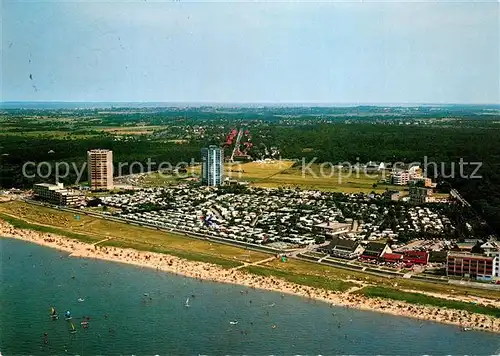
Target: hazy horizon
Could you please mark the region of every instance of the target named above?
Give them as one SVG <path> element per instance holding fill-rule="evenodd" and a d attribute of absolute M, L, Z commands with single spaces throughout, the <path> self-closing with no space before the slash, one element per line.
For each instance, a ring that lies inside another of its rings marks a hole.
<path fill-rule="evenodd" d="M 135 1 L 77 2 L 48 1 L 40 2 L 10 0 L 2 2 L 2 92 L 0 96 L 2 101 L 113 102 L 234 103 L 259 104 L 395 105 L 456 104 L 500 104 L 499 6 L 497 2 L 302 2 L 156 2 Z"/>
<path fill-rule="evenodd" d="M 228 101 L 224 102 L 210 101 L 103 101 L 98 101 L 44 100 L 39 101 L 33 100 L 16 100 L 0 101 L 0 105 L 5 104 L 30 103 L 31 104 L 59 104 L 57 103 L 66 104 L 145 104 L 157 104 L 180 105 L 188 104 L 195 105 L 250 105 L 279 106 L 288 105 L 317 106 L 322 105 L 336 107 L 366 106 L 375 107 L 389 106 L 394 107 L 442 106 L 465 106 L 488 107 L 492 106 L 496 107 L 500 107 L 500 103 L 442 103 L 424 102 L 418 103 L 406 102 L 380 102 L 376 103 L 372 102 L 289 102 L 268 102 L 264 101 L 260 102 Z"/>

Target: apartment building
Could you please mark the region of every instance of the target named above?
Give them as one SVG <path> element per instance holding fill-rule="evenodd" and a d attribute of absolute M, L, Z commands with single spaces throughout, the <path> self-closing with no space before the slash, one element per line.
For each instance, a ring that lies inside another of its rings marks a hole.
<path fill-rule="evenodd" d="M 431 189 L 424 187 L 419 186 L 415 184 L 411 184 L 409 190 L 409 198 L 410 203 L 415 204 L 421 204 L 427 202 L 432 195 L 432 189 Z"/>
<path fill-rule="evenodd" d="M 498 257 L 486 256 L 461 252 L 459 253 L 449 253 L 447 257 L 447 276 L 458 276 L 470 278 L 474 278 L 480 280 L 489 280 L 493 279 L 495 272 L 494 268 L 498 265 Z"/>
<path fill-rule="evenodd" d="M 89 185 L 92 190 L 113 190 L 113 154 L 111 150 L 103 149 L 94 149 L 87 152 L 88 175 Z"/>
<path fill-rule="evenodd" d="M 40 183 L 33 186 L 34 195 L 39 199 L 53 204 L 69 206 L 79 206 L 84 205 L 85 202 L 84 195 L 76 191 L 64 188 L 62 183 L 53 184 L 45 183 Z"/>
<path fill-rule="evenodd" d="M 222 184 L 223 180 L 223 172 L 224 168 L 223 163 L 223 150 L 215 145 L 212 145 L 207 148 L 203 148 L 201 151 L 202 160 L 201 179 L 203 185 L 212 186 L 217 186 Z"/>
<path fill-rule="evenodd" d="M 493 266 L 493 279 L 498 280 L 500 280 L 500 242 L 498 241 L 487 241 L 487 242 L 481 245 L 480 248 L 484 251 L 484 255 L 495 258 Z"/>
<path fill-rule="evenodd" d="M 420 184 L 425 187 L 432 187 L 432 180 L 429 178 L 423 176 L 422 169 L 418 166 L 411 166 L 406 169 L 397 169 L 392 173 L 391 180 L 392 184 L 399 185 L 406 185 L 411 182 Z"/>
<path fill-rule="evenodd" d="M 319 233 L 323 233 L 326 237 L 332 237 L 337 236 L 344 235 L 350 231 L 351 229 L 351 224 L 349 223 L 342 223 L 333 221 L 329 221 L 324 223 L 318 224 L 314 226 L 314 231 Z"/>
<path fill-rule="evenodd" d="M 410 179 L 410 182 L 412 182 L 416 183 L 425 187 L 432 187 L 432 181 L 430 178 L 424 177 L 414 177 Z"/>
<path fill-rule="evenodd" d="M 410 179 L 410 173 L 407 171 L 398 171 L 393 173 L 391 178 L 392 182 L 392 184 L 399 185 L 407 185 Z"/>

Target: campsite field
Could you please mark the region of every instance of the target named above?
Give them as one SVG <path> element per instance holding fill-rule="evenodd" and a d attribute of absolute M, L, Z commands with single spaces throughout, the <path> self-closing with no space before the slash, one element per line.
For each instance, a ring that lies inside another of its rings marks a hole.
<path fill-rule="evenodd" d="M 99 130 L 105 132 L 116 135 L 141 135 L 152 134 L 155 130 L 159 130 L 167 128 L 167 126 L 157 125 L 136 125 L 134 126 L 122 126 L 100 127 L 95 127 L 95 130 Z"/>
<path fill-rule="evenodd" d="M 296 163 L 288 160 L 277 160 L 275 161 L 267 161 L 261 162 L 257 161 L 244 163 L 225 163 L 225 176 L 241 181 L 248 181 L 252 186 L 268 188 L 296 188 L 336 192 L 355 193 L 369 193 L 373 191 L 377 193 L 382 193 L 388 189 L 393 189 L 400 190 L 402 188 L 381 182 L 389 175 L 383 172 L 367 174 L 355 171 L 334 169 L 328 166 L 322 167 L 318 164 L 313 164 L 304 168 L 301 162 Z M 191 172 L 196 175 L 200 174 L 201 170 L 201 166 L 195 166 L 191 168 Z"/>

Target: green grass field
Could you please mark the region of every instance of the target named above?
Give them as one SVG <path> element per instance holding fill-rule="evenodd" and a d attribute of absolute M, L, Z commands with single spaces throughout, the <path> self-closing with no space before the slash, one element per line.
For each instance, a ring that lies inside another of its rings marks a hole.
<path fill-rule="evenodd" d="M 256 266 L 243 267 L 243 269 L 253 274 L 264 276 L 272 276 L 280 278 L 296 284 L 336 291 L 343 292 L 356 285 L 355 283 L 345 281 L 338 279 L 334 279 L 314 274 L 302 274 L 289 271 Z"/>
<path fill-rule="evenodd" d="M 38 137 L 38 136 L 46 138 L 55 139 L 83 139 L 92 137 L 96 137 L 100 136 L 100 133 L 92 134 L 86 133 L 88 132 L 82 133 L 77 132 L 79 131 L 56 131 L 58 130 L 50 131 L 43 130 L 37 131 L 27 131 L 23 132 L 17 131 L 5 131 L 0 130 L 0 136 L 11 136 L 34 137 Z"/>
<path fill-rule="evenodd" d="M 80 214 L 80 220 L 76 220 L 74 214 L 50 208 L 37 206 L 21 202 L 10 202 L 0 204 L 0 214 L 6 219 L 16 219 L 17 224 L 25 223 L 22 227 L 45 232 L 57 233 L 68 237 L 86 241 L 90 238 L 93 242 L 108 238 L 113 238 L 104 244 L 154 251 L 155 250 L 190 259 L 211 261 L 220 265 L 238 265 L 245 262 L 255 262 L 269 257 L 269 254 L 211 242 L 187 237 L 179 234 L 175 234 L 107 220 Z"/>
<path fill-rule="evenodd" d="M 157 172 L 152 173 L 148 174 L 142 178 L 141 185 L 141 186 L 154 187 L 161 187 L 166 185 L 178 183 L 181 179 L 180 178 L 175 176 L 176 175 L 170 175 Z"/>
<path fill-rule="evenodd" d="M 268 263 L 264 266 L 279 270 L 284 270 L 298 274 L 305 275 L 314 274 L 329 278 L 340 280 L 354 280 L 384 287 L 391 288 L 397 283 L 398 289 L 407 290 L 413 290 L 434 293 L 444 294 L 452 296 L 474 296 L 486 298 L 499 299 L 500 295 L 497 291 L 470 288 L 461 286 L 433 283 L 403 278 L 389 278 L 368 274 L 361 271 L 353 271 L 301 260 L 289 259 L 285 264 L 277 260 Z"/>
<path fill-rule="evenodd" d="M 55 209 L 33 205 L 17 201 L 0 203 L 0 218 L 22 228 L 57 234 L 88 242 L 94 242 L 107 238 L 113 238 L 102 245 L 122 247 L 165 253 L 191 260 L 210 262 L 227 268 L 237 266 L 247 262 L 254 262 L 269 258 L 269 254 L 192 238 L 177 234 L 168 233 L 119 222 L 110 221 L 82 214 L 80 220 L 76 220 L 73 214 Z M 275 275 L 300 284 L 334 290 L 344 290 L 352 286 L 351 280 L 367 283 L 394 290 L 393 285 L 397 283 L 398 289 L 420 291 L 453 296 L 474 296 L 495 299 L 499 298 L 498 291 L 483 290 L 453 285 L 429 283 L 415 280 L 398 278 L 392 279 L 366 274 L 360 271 L 352 271 L 295 259 L 289 259 L 284 263 L 279 260 L 274 260 L 258 267 L 252 266 L 245 268 L 250 272 L 262 275 Z"/>
<path fill-rule="evenodd" d="M 375 173 L 367 175 L 362 172 L 354 172 L 334 170 L 330 167 L 322 167 L 318 164 L 312 164 L 307 169 L 302 167 L 301 163 L 297 166 L 293 167 L 294 161 L 279 161 L 259 162 L 255 162 L 239 163 L 225 163 L 225 176 L 233 178 L 238 180 L 250 182 L 252 186 L 268 188 L 296 188 L 335 192 L 356 193 L 362 192 L 369 193 L 373 191 L 377 193 L 384 193 L 386 189 L 393 190 L 401 190 L 401 187 L 383 183 L 380 181 L 387 177 L 385 173 Z M 199 175 L 201 170 L 200 166 L 195 166 L 191 168 L 191 172 Z"/>
<path fill-rule="evenodd" d="M 444 299 L 417 293 L 413 293 L 405 292 L 389 288 L 376 286 L 368 286 L 356 292 L 362 294 L 367 297 L 374 298 L 380 297 L 381 298 L 403 301 L 413 304 L 426 305 L 434 306 L 440 308 L 446 308 L 460 310 L 464 310 L 469 312 L 490 315 L 499 318 L 500 316 L 500 309 L 492 306 L 476 305 L 476 304 Z"/>
<path fill-rule="evenodd" d="M 338 169 L 334 170 L 330 167 L 322 167 L 317 164 L 313 164 L 308 168 L 300 166 L 286 169 L 278 173 L 254 183 L 255 185 L 269 188 L 286 187 L 327 191 L 351 193 L 357 193 L 362 192 L 367 193 L 374 192 L 381 193 L 388 189 L 400 189 L 402 188 L 380 183 L 385 175 L 378 173 L 367 175 L 361 172 L 342 171 Z"/>
<path fill-rule="evenodd" d="M 82 241 L 84 242 L 93 243 L 99 241 L 99 237 L 69 232 L 65 230 L 46 226 L 35 224 L 29 223 L 21 219 L 16 218 L 0 213 L 0 219 L 4 220 L 12 225 L 17 228 L 23 229 L 27 229 L 47 233 L 51 233 Z"/>

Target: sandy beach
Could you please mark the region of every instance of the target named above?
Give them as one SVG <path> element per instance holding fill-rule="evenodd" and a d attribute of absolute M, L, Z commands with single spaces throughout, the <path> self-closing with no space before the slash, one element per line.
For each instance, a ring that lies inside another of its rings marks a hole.
<path fill-rule="evenodd" d="M 169 255 L 136 250 L 94 245 L 51 234 L 15 228 L 9 224 L 0 220 L 0 236 L 19 239 L 68 252 L 72 258 L 92 258 L 130 264 L 146 268 L 150 268 L 198 279 L 224 283 L 229 283 L 287 294 L 292 294 L 325 302 L 333 305 L 372 311 L 456 325 L 465 328 L 495 332 L 500 333 L 500 318 L 458 310 L 417 305 L 399 301 L 377 298 L 369 298 L 350 292 L 337 292 L 295 284 L 275 277 L 266 277 L 251 274 L 241 270 L 230 270 L 208 263 L 192 261 Z"/>

